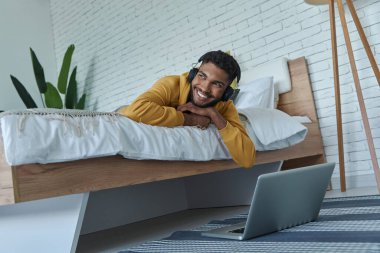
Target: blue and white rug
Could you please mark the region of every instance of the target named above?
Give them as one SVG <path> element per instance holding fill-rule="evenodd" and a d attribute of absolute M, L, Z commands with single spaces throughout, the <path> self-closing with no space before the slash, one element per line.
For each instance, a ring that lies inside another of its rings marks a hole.
<path fill-rule="evenodd" d="M 193 252 L 324 252 L 322 253 L 333 252 L 345 253 L 350 252 L 380 252 L 380 196 L 366 196 L 361 197 L 326 199 L 323 203 L 319 218 L 316 221 L 263 236 L 246 241 L 237 241 L 222 239 L 212 238 L 201 236 L 201 232 L 220 227 L 244 221 L 248 215 L 245 214 L 236 216 L 223 221 L 213 221 L 196 229 L 187 231 L 177 231 L 167 238 L 160 240 L 148 242 L 138 246 L 119 252 L 120 253 L 145 252 L 174 252 L 178 253 Z"/>

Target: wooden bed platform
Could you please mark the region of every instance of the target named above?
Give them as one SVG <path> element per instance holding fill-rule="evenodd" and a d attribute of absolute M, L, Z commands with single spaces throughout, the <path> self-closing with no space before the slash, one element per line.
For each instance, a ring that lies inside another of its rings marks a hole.
<path fill-rule="evenodd" d="M 124 158 L 120 156 L 112 156 L 67 162 L 47 164 L 28 164 L 16 166 L 11 166 L 6 163 L 4 155 L 4 146 L 0 137 L 0 205 L 4 205 L 33 200 L 84 192 L 89 192 L 112 188 L 170 179 L 179 178 L 188 176 L 239 168 L 232 160 L 209 161 L 205 162 L 181 161 L 133 160 Z M 256 164 L 261 164 L 284 160 L 283 169 L 288 169 L 325 162 L 323 146 L 318 122 L 305 57 L 288 61 L 292 85 L 292 91 L 281 95 L 278 108 L 292 116 L 308 116 L 313 122 L 307 125 L 309 132 L 303 142 L 289 148 L 273 151 L 257 152 Z"/>

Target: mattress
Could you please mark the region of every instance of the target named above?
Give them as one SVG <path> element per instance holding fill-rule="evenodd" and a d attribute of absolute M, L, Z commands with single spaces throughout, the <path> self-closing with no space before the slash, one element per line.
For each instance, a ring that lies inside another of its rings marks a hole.
<path fill-rule="evenodd" d="M 101 112 L 70 110 L 40 109 L 28 109 L 24 110 L 8 111 L 0 114 L 0 134 L 3 141 L 6 160 L 11 165 L 16 165 L 34 163 L 51 163 L 114 155 L 118 154 L 130 159 L 147 160 L 151 159 L 160 160 L 181 160 L 200 161 L 232 159 L 218 132 L 214 124 L 205 130 L 194 127 L 185 126 L 172 128 L 153 126 L 135 122 L 115 112 Z M 264 113 L 252 110 L 245 116 L 247 129 L 256 146 L 260 146 L 260 150 L 283 148 L 298 143 L 304 139 L 308 129 L 296 121 L 292 121 L 290 116 L 284 117 L 283 113 L 277 110 Z M 276 123 L 272 118 L 279 118 L 296 127 L 287 134 L 281 136 L 284 140 L 279 140 L 284 144 L 278 145 L 272 142 L 279 136 L 275 129 L 284 129 L 283 123 Z M 261 120 L 265 124 L 269 124 L 276 127 L 260 126 L 259 119 L 273 114 L 282 114 L 282 117 L 273 117 L 268 120 Z M 292 138 L 291 142 L 285 140 Z"/>

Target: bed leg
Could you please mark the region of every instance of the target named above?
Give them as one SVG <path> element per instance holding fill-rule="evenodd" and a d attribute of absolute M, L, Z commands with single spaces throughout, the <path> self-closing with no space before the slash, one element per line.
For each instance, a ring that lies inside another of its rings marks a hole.
<path fill-rule="evenodd" d="M 10 205 L 0 206 L 0 233 L 1 237 L 0 252 L 33 252 L 46 253 L 50 252 L 63 253 L 75 253 L 89 194 L 90 193 L 83 193 L 26 202 Z"/>

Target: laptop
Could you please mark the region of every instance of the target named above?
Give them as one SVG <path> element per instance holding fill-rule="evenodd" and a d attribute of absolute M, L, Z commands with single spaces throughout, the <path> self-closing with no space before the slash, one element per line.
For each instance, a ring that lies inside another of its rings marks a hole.
<path fill-rule="evenodd" d="M 318 216 L 321 206 L 324 197 L 336 163 L 325 163 L 317 165 L 265 174 L 259 176 L 256 185 L 246 222 L 240 223 L 234 225 L 203 232 L 203 236 L 231 239 L 240 240 L 245 240 L 274 232 L 316 220 Z"/>

